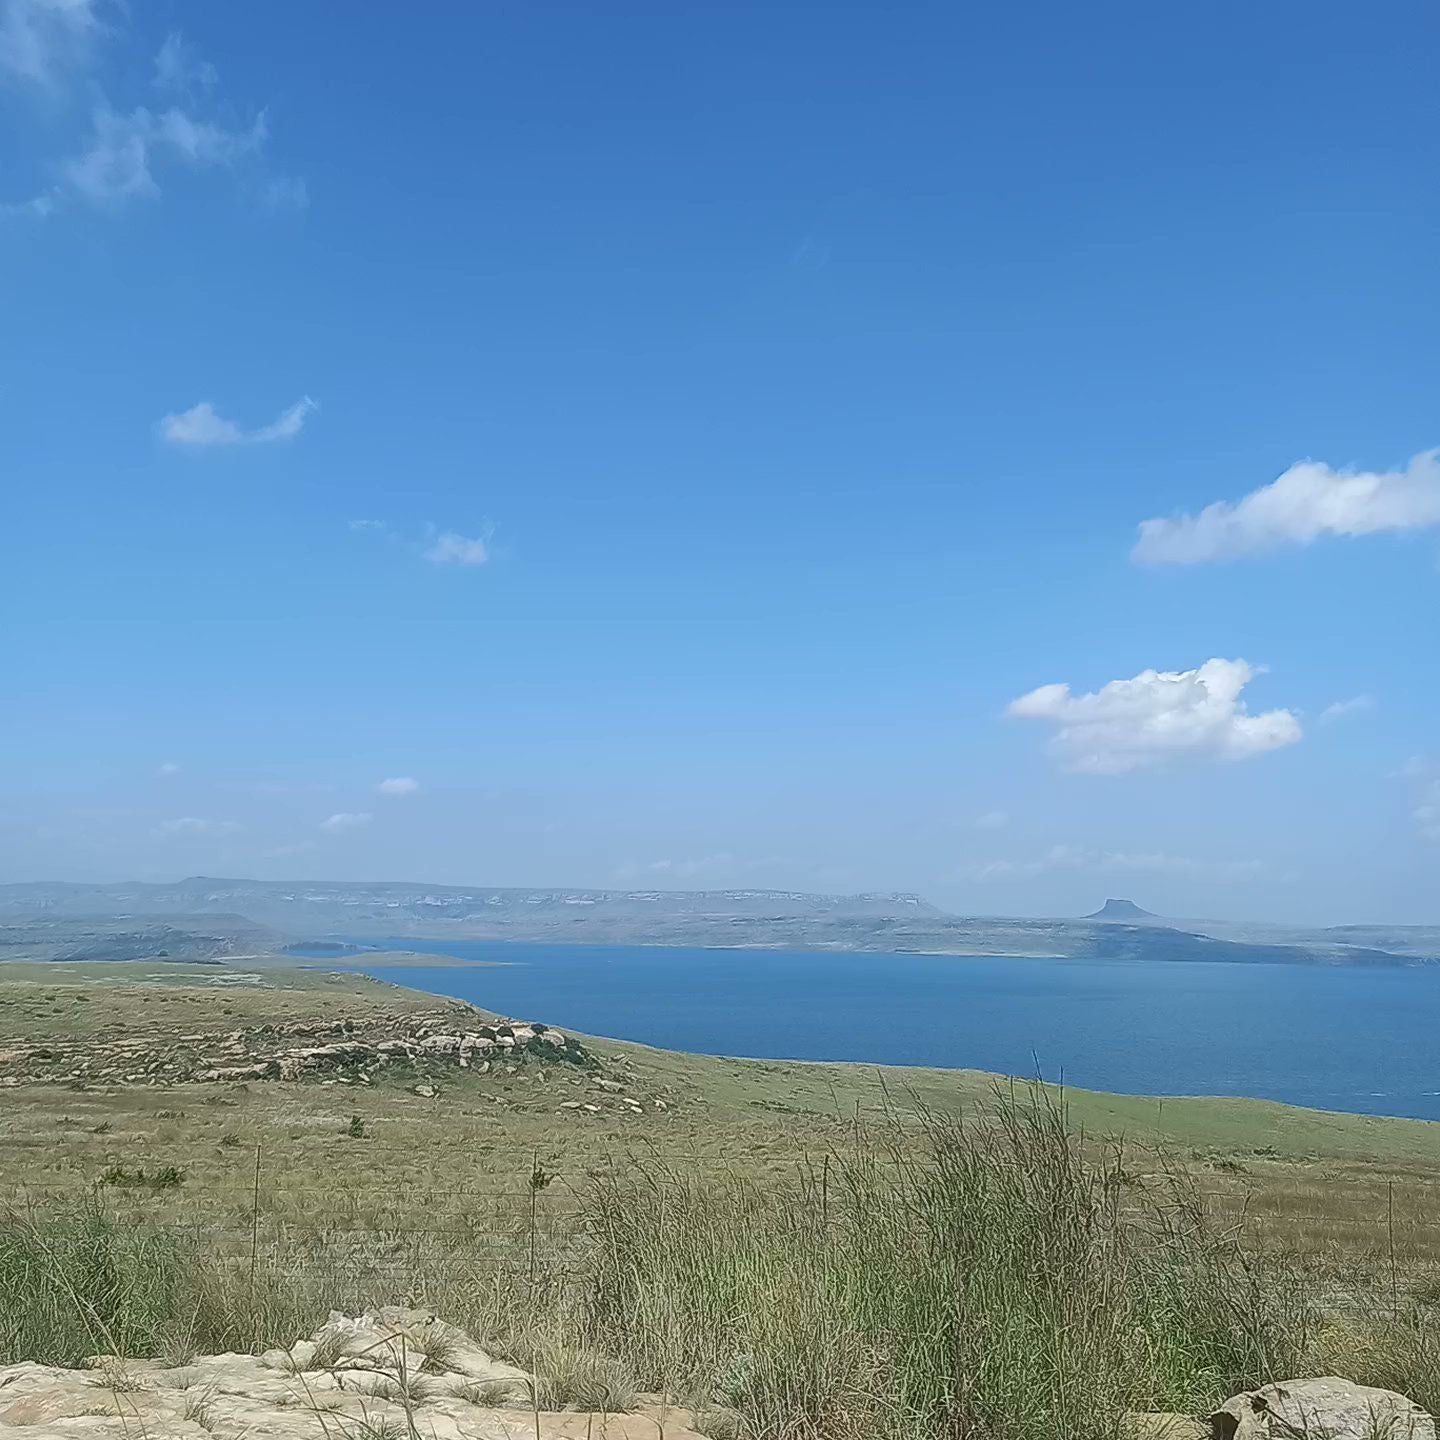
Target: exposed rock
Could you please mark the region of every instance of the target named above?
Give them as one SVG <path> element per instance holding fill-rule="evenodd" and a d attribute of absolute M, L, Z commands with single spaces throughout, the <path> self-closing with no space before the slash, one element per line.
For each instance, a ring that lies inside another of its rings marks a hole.
<path fill-rule="evenodd" d="M 426 1076 L 454 1066 L 482 1075 L 492 1073 L 503 1058 L 506 1074 L 518 1074 L 521 1066 L 566 1064 L 589 1072 L 596 1060 L 570 1036 L 542 1025 L 514 1022 L 490 1024 L 475 1010 L 448 1008 L 441 1020 L 411 1014 L 318 1024 L 263 1024 L 245 1029 L 183 1035 L 25 1044 L 0 1040 L 0 1086 L 30 1082 L 168 1085 L 193 1082 L 230 1083 L 277 1079 L 288 1082 L 310 1079 L 326 1083 L 363 1083 L 372 1072 L 388 1066 L 408 1066 Z"/>
<path fill-rule="evenodd" d="M 1210 1419 L 1215 1440 L 1292 1440 L 1296 1437 L 1322 1437 L 1331 1440 L 1436 1440 L 1434 1419 L 1414 1402 L 1396 1392 L 1364 1386 L 1338 1376 L 1277 1382 L 1230 1398 Z"/>
<path fill-rule="evenodd" d="M 533 1382 L 527 1373 L 490 1356 L 464 1332 L 425 1312 L 385 1307 L 354 1318 L 336 1314 L 311 1338 L 258 1357 L 238 1354 L 206 1355 L 174 1369 L 158 1362 L 99 1357 L 87 1371 L 23 1364 L 0 1367 L 0 1440 L 137 1440 L 243 1440 L 325 1440 L 339 1435 L 420 1434 L 431 1440 L 513 1440 L 519 1436 L 538 1436 L 540 1440 L 642 1440 L 699 1440 L 686 1411 L 601 1417 L 578 1412 L 535 1412 L 528 1408 Z"/>

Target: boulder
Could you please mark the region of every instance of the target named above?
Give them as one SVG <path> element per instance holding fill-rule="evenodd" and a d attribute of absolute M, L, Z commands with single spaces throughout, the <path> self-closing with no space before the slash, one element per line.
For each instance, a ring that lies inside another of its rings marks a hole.
<path fill-rule="evenodd" d="M 1344 1378 L 1334 1377 L 1280 1381 L 1232 1397 L 1210 1417 L 1214 1440 L 1294 1440 L 1298 1437 L 1320 1437 L 1335 1440 L 1437 1440 L 1434 1419 L 1417 1404 L 1396 1392 L 1364 1386 Z"/>

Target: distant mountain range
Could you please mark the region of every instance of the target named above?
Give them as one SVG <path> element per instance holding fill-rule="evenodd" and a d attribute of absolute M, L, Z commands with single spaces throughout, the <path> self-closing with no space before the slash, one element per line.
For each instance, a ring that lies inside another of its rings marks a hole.
<path fill-rule="evenodd" d="M 0 886 L 0 956 L 127 958 L 139 952 L 196 958 L 280 950 L 289 943 L 323 940 L 477 940 L 889 951 L 1069 958 L 1381 965 L 1440 963 L 1440 927 L 1359 926 L 1309 929 L 1159 917 L 1128 900 L 1112 899 L 1085 918 L 1042 920 L 950 915 L 911 893 L 836 895 L 751 889 L 692 891 L 461 887 L 394 882 L 284 882 L 196 877 L 171 884 L 13 884 Z"/>

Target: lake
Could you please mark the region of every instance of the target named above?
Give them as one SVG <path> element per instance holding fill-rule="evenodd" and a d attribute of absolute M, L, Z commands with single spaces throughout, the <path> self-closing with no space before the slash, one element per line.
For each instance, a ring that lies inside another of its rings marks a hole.
<path fill-rule="evenodd" d="M 674 1049 L 725 1055 L 958 1067 L 1063 1080 L 1075 1086 L 1127 1093 L 1241 1095 L 1344 1111 L 1440 1119 L 1440 968 L 1293 967 L 1267 964 L 1109 962 L 925 955 L 417 941 L 409 938 L 356 943 L 504 963 L 496 966 L 456 965 L 360 968 L 395 983 L 459 998 L 508 1015 Z"/>

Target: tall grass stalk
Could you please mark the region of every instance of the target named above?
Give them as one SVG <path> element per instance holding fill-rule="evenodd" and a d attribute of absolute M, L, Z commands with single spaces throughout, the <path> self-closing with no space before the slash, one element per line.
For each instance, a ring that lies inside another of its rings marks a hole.
<path fill-rule="evenodd" d="M 740 1413 L 748 1434 L 785 1440 L 964 1436 L 968 1440 L 1106 1440 L 1119 1434 L 1130 1408 L 1197 1409 L 1243 1385 L 1292 1370 L 1306 1339 L 1306 1312 L 1281 1274 L 1260 1274 L 1232 1237 L 1215 1231 L 1180 1174 L 1164 1171 L 1144 1184 L 1129 1177 L 1118 1148 L 1096 1154 L 1070 1133 L 1061 1103 L 1040 1090 L 1021 1100 L 1001 1095 L 993 1112 L 976 1121 L 926 1113 L 920 1143 L 896 1131 L 862 1137 L 855 1151 L 831 1157 L 823 1197 L 807 1179 L 790 1195 L 733 1178 L 717 1186 L 679 1173 L 609 1173 L 585 1197 L 593 1247 L 585 1319 L 591 1343 L 625 1359 L 643 1386 L 720 1399 Z"/>

